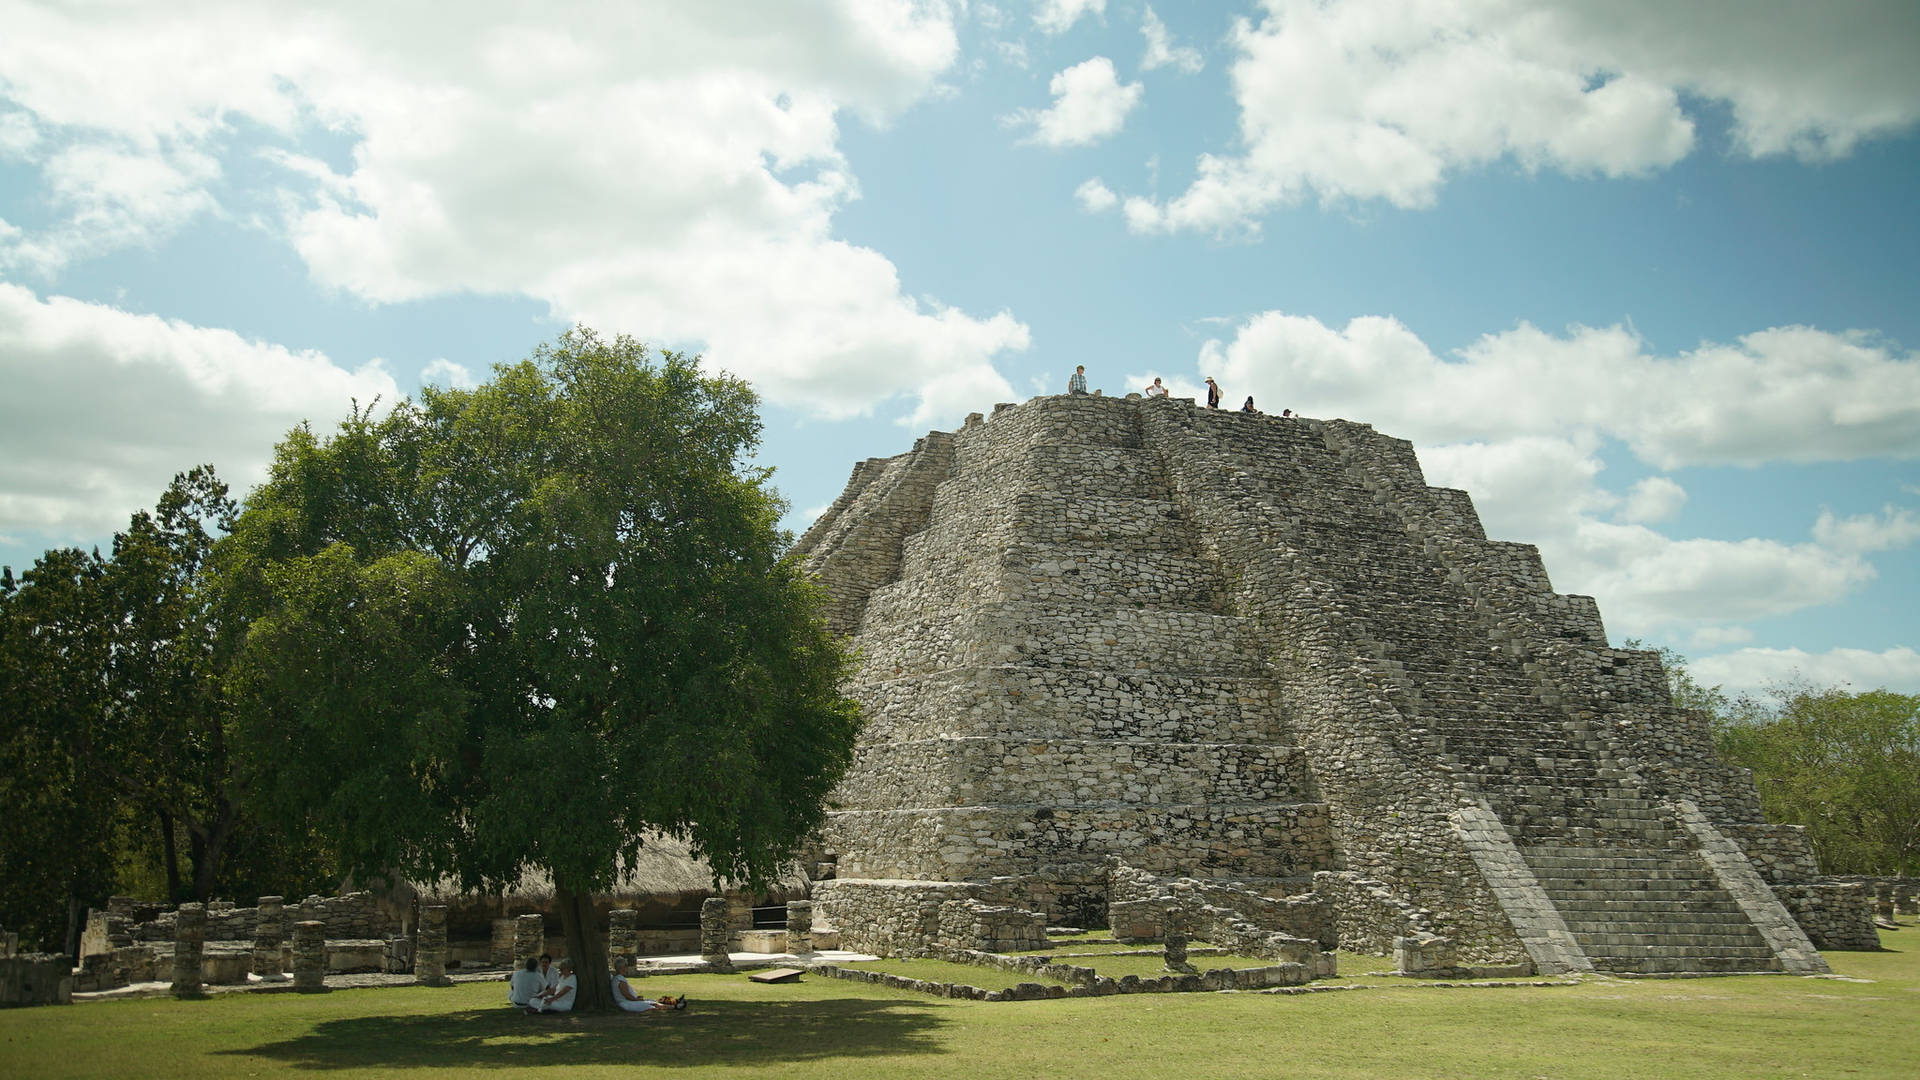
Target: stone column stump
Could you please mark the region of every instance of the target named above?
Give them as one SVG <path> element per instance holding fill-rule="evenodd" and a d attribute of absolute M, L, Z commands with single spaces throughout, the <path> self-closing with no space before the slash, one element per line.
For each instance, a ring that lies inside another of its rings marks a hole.
<path fill-rule="evenodd" d="M 182 904 L 176 914 L 171 994 L 176 997 L 198 997 L 202 992 L 203 972 L 202 968 L 206 927 L 206 908 L 200 903 Z"/>
<path fill-rule="evenodd" d="M 609 962 L 622 957 L 632 960 L 636 957 L 638 945 L 638 911 L 631 908 L 618 908 L 611 911 L 609 915 Z"/>
<path fill-rule="evenodd" d="M 514 943 L 515 920 L 510 918 L 498 918 L 491 921 L 491 929 L 489 953 L 489 963 L 492 967 L 515 968 Z"/>
<path fill-rule="evenodd" d="M 710 897 L 703 900 L 701 911 L 701 958 L 713 971 L 727 973 L 734 971 L 729 954 L 730 931 L 730 905 L 726 897 Z"/>
<path fill-rule="evenodd" d="M 414 970 L 417 984 L 428 986 L 450 986 L 452 981 L 445 974 L 448 954 L 446 931 L 447 905 L 428 905 L 421 909 L 414 959 Z"/>
<path fill-rule="evenodd" d="M 1916 892 L 1914 886 L 1901 884 L 1894 888 L 1894 906 L 1897 914 L 1911 916 L 1920 914 L 1920 901 L 1916 901 Z"/>
<path fill-rule="evenodd" d="M 325 923 L 318 920 L 300 920 L 293 925 L 293 983 L 296 990 L 302 992 L 322 992 L 326 990 L 324 981 L 327 965 L 325 930 Z"/>
<path fill-rule="evenodd" d="M 537 957 L 545 951 L 546 936 L 543 916 L 537 913 L 519 916 L 515 921 L 513 967 L 522 967 L 527 959 Z"/>
<path fill-rule="evenodd" d="M 789 901 L 786 906 L 787 924 L 787 952 L 797 955 L 811 954 L 814 950 L 812 940 L 812 901 Z"/>
<path fill-rule="evenodd" d="M 283 963 L 283 944 L 285 935 L 286 917 L 283 896 L 261 896 L 258 901 L 258 912 L 251 961 L 251 972 L 265 979 L 280 980 L 285 978 Z"/>

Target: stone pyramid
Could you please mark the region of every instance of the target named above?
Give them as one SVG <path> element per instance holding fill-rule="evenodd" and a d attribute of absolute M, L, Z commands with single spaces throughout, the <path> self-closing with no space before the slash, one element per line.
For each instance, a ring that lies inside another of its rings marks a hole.
<path fill-rule="evenodd" d="M 1872 934 L 1858 891 L 1821 883 L 1799 830 L 1764 823 L 1749 776 L 1718 761 L 1702 718 L 1673 708 L 1655 655 L 1609 647 L 1592 599 L 1554 593 L 1534 547 L 1487 540 L 1466 493 L 1426 486 L 1410 444 L 1357 424 L 1206 410 L 1181 399 L 1041 397 L 920 440 L 908 454 L 866 462 L 796 548 L 828 589 L 835 628 L 853 638 L 861 657 L 850 692 L 865 705 L 869 727 L 820 843 L 833 879 L 816 884 L 818 904 L 853 946 L 903 953 L 1037 944 L 1047 922 L 1116 926 L 1146 898 L 1236 908 L 1249 923 L 1374 953 L 1411 940 L 1440 940 L 1452 964 L 1549 972 L 1825 971 L 1814 943 L 1844 947 Z"/>

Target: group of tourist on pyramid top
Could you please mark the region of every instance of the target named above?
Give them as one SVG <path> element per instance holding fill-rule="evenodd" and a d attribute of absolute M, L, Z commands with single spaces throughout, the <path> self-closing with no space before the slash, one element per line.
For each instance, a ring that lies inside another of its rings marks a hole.
<path fill-rule="evenodd" d="M 1084 365 L 1077 365 L 1074 373 L 1068 378 L 1068 394 L 1088 394 Z M 1207 389 L 1206 408 L 1219 409 L 1222 396 L 1221 390 L 1211 376 L 1204 379 Z M 1156 376 L 1150 385 L 1145 388 L 1144 395 L 1150 398 L 1167 398 L 1170 392 L 1163 384 L 1161 377 Z M 1239 411 L 1245 413 L 1257 413 L 1253 396 L 1248 396 Z M 1292 419 L 1291 409 L 1282 409 L 1281 418 Z"/>
<path fill-rule="evenodd" d="M 564 957 L 556 967 L 548 953 L 536 958 L 527 958 L 523 968 L 509 976 L 509 1003 L 532 1014 L 569 1012 L 574 1008 L 578 983 L 572 962 Z M 662 996 L 651 1000 L 640 997 L 632 988 L 629 979 L 631 963 L 627 957 L 615 959 L 615 970 L 611 976 L 611 989 L 615 1001 L 623 1010 L 643 1013 L 686 1010 L 687 997 Z"/>

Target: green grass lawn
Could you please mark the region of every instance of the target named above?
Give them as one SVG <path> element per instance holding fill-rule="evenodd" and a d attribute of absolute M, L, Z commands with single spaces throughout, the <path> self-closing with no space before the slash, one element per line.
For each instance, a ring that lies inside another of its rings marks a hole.
<path fill-rule="evenodd" d="M 646 991 L 690 993 L 694 1009 L 653 1019 L 627 1015 L 543 1019 L 508 1011 L 499 984 L 338 991 L 324 995 L 223 995 L 200 1001 L 140 1000 L 0 1012 L 0 1076 L 25 1078 L 349 1076 L 435 1077 L 499 1071 L 499 1075 L 833 1078 L 1097 1077 L 1292 1078 L 1595 1078 L 1920 1077 L 1920 927 L 1885 935 L 1890 953 L 1828 953 L 1835 969 L 1853 980 L 1757 976 L 1690 980 L 1589 980 L 1572 987 L 1439 989 L 1380 979 L 1393 987 L 1309 995 L 1171 994 L 1004 1003 L 950 1001 L 824 978 L 773 986 L 713 975 L 647 979 Z M 1358 970 L 1386 967 L 1384 960 L 1342 957 Z"/>

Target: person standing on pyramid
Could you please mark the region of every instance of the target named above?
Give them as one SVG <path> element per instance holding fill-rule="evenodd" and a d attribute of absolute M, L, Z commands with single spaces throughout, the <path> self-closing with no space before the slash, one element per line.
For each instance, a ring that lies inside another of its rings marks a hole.
<path fill-rule="evenodd" d="M 1084 365 L 1078 365 L 1074 374 L 1070 376 L 1068 383 L 1068 394 L 1087 394 L 1087 388 Z"/>
<path fill-rule="evenodd" d="M 1212 377 L 1206 377 L 1205 382 L 1208 389 L 1207 398 L 1207 408 L 1212 409 L 1218 409 L 1222 395 L 1220 389 Z"/>
<path fill-rule="evenodd" d="M 1148 397 L 1158 397 L 1163 398 L 1169 396 L 1169 390 L 1163 385 L 1161 377 L 1155 377 L 1151 385 L 1145 389 L 1144 394 Z"/>

